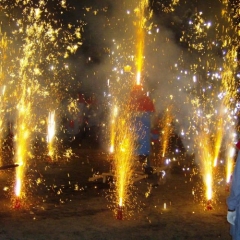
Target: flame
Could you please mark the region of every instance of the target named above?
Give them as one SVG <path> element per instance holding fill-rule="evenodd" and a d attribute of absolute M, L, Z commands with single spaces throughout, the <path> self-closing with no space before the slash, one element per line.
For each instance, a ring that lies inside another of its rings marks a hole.
<path fill-rule="evenodd" d="M 140 85 L 141 83 L 141 72 L 137 72 L 137 85 Z"/>
<path fill-rule="evenodd" d="M 22 183 L 20 175 L 16 180 L 15 193 L 16 196 L 19 197 L 21 193 L 21 189 L 22 185 L 21 187 Z"/>
<path fill-rule="evenodd" d="M 120 196 L 119 202 L 119 206 L 122 207 L 123 205 L 123 200 Z"/>
<path fill-rule="evenodd" d="M 206 194 L 206 198 L 207 200 L 211 200 L 213 196 L 212 187 L 213 182 L 212 179 L 212 174 L 210 171 L 206 173 L 205 178 Z"/>

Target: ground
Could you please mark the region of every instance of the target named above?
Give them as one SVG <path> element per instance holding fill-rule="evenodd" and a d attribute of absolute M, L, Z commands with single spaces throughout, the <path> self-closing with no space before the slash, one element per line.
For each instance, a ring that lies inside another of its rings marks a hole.
<path fill-rule="evenodd" d="M 20 201 L 20 206 L 16 207 L 16 199 L 12 197 L 12 181 L 14 181 L 14 169 L 1 171 L 0 176 L 1 181 L 0 186 L 0 240 L 44 240 L 48 239 L 55 240 L 85 240 L 96 239 L 100 240 L 129 239 L 152 239 L 173 240 L 190 239 L 203 240 L 221 239 L 226 240 L 231 239 L 229 233 L 229 225 L 226 220 L 226 198 L 229 194 L 220 175 L 216 183 L 217 187 L 215 195 L 217 200 L 212 203 L 213 210 L 207 210 L 200 191 L 201 181 L 201 176 L 197 174 L 192 175 L 192 165 L 189 171 L 182 171 L 182 164 L 173 167 L 167 171 L 166 182 L 159 182 L 159 176 L 153 175 L 135 183 L 130 197 L 135 206 L 133 212 L 123 213 L 123 220 L 116 219 L 116 215 L 111 207 L 109 188 L 114 188 L 112 184 L 97 182 L 90 182 L 88 178 L 97 173 L 108 172 L 110 167 L 108 154 L 100 147 L 75 146 L 66 156 L 66 149 L 62 151 L 57 161 L 53 162 L 46 158 L 42 149 L 37 149 L 35 156 L 28 165 L 26 176 L 27 189 L 25 199 Z"/>

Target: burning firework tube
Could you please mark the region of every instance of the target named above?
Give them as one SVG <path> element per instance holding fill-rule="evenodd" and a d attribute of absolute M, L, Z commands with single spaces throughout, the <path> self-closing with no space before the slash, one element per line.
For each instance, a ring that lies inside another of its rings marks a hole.
<path fill-rule="evenodd" d="M 116 216 L 117 220 L 122 220 L 123 218 L 123 206 L 118 205 L 117 208 L 117 215 Z"/>
<path fill-rule="evenodd" d="M 21 201 L 20 197 L 16 197 L 14 200 L 13 207 L 15 209 L 20 209 L 21 207 Z"/>
<path fill-rule="evenodd" d="M 231 174 L 229 182 L 226 183 L 225 191 L 228 192 L 230 191 L 230 184 L 232 180 L 232 176 Z"/>
<path fill-rule="evenodd" d="M 206 210 L 212 210 L 213 209 L 212 204 L 212 200 L 210 199 L 208 200 L 207 201 L 206 206 Z"/>
<path fill-rule="evenodd" d="M 231 184 L 227 183 L 225 189 L 226 192 L 229 192 L 230 190 L 230 185 Z"/>

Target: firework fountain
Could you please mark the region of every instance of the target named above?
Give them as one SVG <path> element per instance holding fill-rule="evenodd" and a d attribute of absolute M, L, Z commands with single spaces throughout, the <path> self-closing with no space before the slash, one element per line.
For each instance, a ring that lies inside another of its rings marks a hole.
<path fill-rule="evenodd" d="M 208 86 L 202 85 L 200 90 L 197 94 L 196 101 L 192 100 L 195 111 L 192 122 L 192 127 L 195 137 L 194 142 L 200 168 L 202 174 L 205 193 L 204 197 L 207 202 L 207 210 L 212 209 L 212 202 L 214 194 L 214 185 L 217 175 L 218 162 L 220 154 L 225 156 L 225 160 L 227 172 L 226 176 L 229 182 L 231 171 L 232 173 L 234 151 L 232 146 L 236 139 L 236 118 L 235 113 L 236 95 L 237 89 L 235 77 L 237 62 L 236 31 L 233 27 L 233 23 L 230 16 L 226 14 L 232 12 L 230 5 L 227 1 L 222 1 L 222 13 L 221 20 L 226 23 L 215 29 L 216 39 L 222 44 L 223 58 L 220 65 L 217 58 L 213 56 L 212 48 L 205 44 L 206 48 L 204 48 L 203 44 L 209 31 L 211 31 L 212 22 L 206 22 L 203 12 L 194 13 L 189 23 L 195 34 L 183 35 L 182 40 L 186 37 L 189 42 L 189 48 L 191 52 L 204 52 L 208 57 L 205 61 L 201 61 L 192 65 L 192 69 L 196 72 L 200 71 L 199 67 L 206 68 L 208 73 L 206 77 L 210 81 L 215 80 L 214 84 L 209 84 Z M 199 75 L 197 81 L 201 82 L 201 78 Z M 215 42 L 211 42 L 213 46 L 218 44 Z"/>
<path fill-rule="evenodd" d="M 233 165 L 235 150 L 233 147 L 233 143 L 237 141 L 236 136 L 236 116 L 235 118 L 236 113 L 235 108 L 236 110 L 237 87 L 237 83 L 235 77 L 236 70 L 238 65 L 237 60 L 237 53 L 239 33 L 238 34 L 237 26 L 234 27 L 234 20 L 237 16 L 237 12 L 234 14 L 233 7 L 232 9 L 229 1 L 224 0 L 222 3 L 222 17 L 225 23 L 223 26 L 222 35 L 221 34 L 223 45 L 223 49 L 227 49 L 227 51 L 223 64 L 222 82 L 223 102 L 226 107 L 228 115 L 227 122 L 228 122 L 227 127 L 228 138 L 227 139 L 227 145 L 229 149 L 226 154 L 226 184 L 228 185 L 230 181 L 230 177 L 233 170 Z M 231 14 L 233 14 L 233 18 L 232 19 Z"/>
<path fill-rule="evenodd" d="M 125 112 L 124 118 L 119 117 L 117 121 L 116 138 L 116 146 L 114 154 L 114 166 L 116 181 L 116 191 L 117 199 L 116 197 L 117 205 L 117 219 L 122 221 L 123 217 L 123 208 L 126 207 L 129 200 L 128 190 L 132 183 L 132 174 L 134 162 L 133 160 L 135 147 L 134 144 L 134 132 L 132 132 L 132 128 L 129 126 L 130 120 L 129 118 L 130 116 L 129 112 Z"/>
<path fill-rule="evenodd" d="M 17 208 L 21 207 L 20 206 L 19 200 L 24 197 L 25 186 L 24 184 L 25 178 L 24 180 L 25 173 L 27 166 L 27 161 L 29 158 L 29 150 L 30 145 L 32 130 L 33 126 L 29 123 L 33 123 L 33 98 L 34 98 L 40 84 L 33 84 L 39 73 L 39 70 L 34 62 L 36 54 L 36 46 L 37 42 L 32 41 L 32 39 L 40 39 L 41 33 L 41 29 L 38 24 L 41 12 L 39 10 L 41 9 L 30 9 L 30 17 L 32 24 L 27 26 L 26 32 L 27 36 L 26 40 L 22 47 L 23 55 L 20 61 L 19 72 L 18 71 L 20 82 L 21 90 L 17 107 L 16 125 L 15 132 L 15 141 L 16 151 L 15 160 L 19 165 L 16 172 L 16 178 L 15 189 L 16 203 L 13 205 Z M 35 72 L 31 72 L 29 66 L 35 67 Z"/>
<path fill-rule="evenodd" d="M 213 167 L 214 161 L 212 154 L 212 145 L 211 140 L 209 137 L 209 128 L 208 130 L 206 125 L 204 130 L 200 131 L 195 140 L 198 145 L 199 152 L 198 150 L 198 152 L 200 160 L 201 158 L 200 165 L 200 171 L 205 174 L 203 176 L 203 181 L 205 189 L 206 208 L 207 210 L 211 210 L 212 209 L 213 189 Z"/>
<path fill-rule="evenodd" d="M 59 27 L 53 28 L 57 24 L 50 18 L 55 15 L 47 11 L 48 3 L 40 0 L 38 4 L 30 2 L 23 2 L 14 4 L 10 6 L 7 1 L 1 1 L 7 16 L 13 17 L 14 21 L 16 24 L 11 34 L 13 35 L 12 40 L 19 39 L 21 41 L 16 42 L 14 48 L 14 64 L 8 74 L 13 78 L 14 84 L 13 92 L 10 97 L 14 99 L 12 102 L 14 111 L 14 144 L 15 152 L 14 159 L 18 166 L 16 173 L 15 187 L 14 208 L 20 208 L 24 199 L 26 199 L 27 184 L 26 171 L 30 163 L 32 156 L 32 145 L 34 138 L 34 130 L 39 129 L 38 125 L 48 108 L 56 107 L 61 100 L 59 97 L 59 91 L 55 88 L 59 88 L 59 83 L 53 81 L 59 81 L 59 77 L 66 69 L 61 70 L 62 59 L 66 58 L 71 54 L 75 52 L 79 43 L 73 43 L 76 39 L 80 37 L 80 28 L 71 26 L 71 31 L 66 31 Z M 53 154 L 54 114 L 50 113 L 48 138 L 49 148 L 49 154 Z M 19 19 L 12 16 L 14 8 L 17 8 L 21 5 L 23 13 Z M 58 95 L 54 95 L 55 101 L 49 101 L 50 92 Z M 63 1 L 59 7 L 66 9 Z M 47 106 L 45 110 L 39 106 Z M 73 29 L 74 33 L 69 37 Z M 61 39 L 57 36 L 63 35 Z M 50 104 L 46 105 L 47 100 Z"/>
<path fill-rule="evenodd" d="M 114 162 L 113 163 L 113 168 L 115 172 L 116 182 L 116 190 L 118 210 L 117 211 L 117 218 L 122 219 L 122 215 L 123 205 L 126 210 L 128 199 L 127 192 L 131 184 L 133 168 L 137 165 L 134 164 L 134 159 L 136 148 L 135 142 L 136 134 L 136 127 L 134 124 L 136 117 L 136 112 L 132 109 L 137 107 L 133 104 L 134 100 L 136 104 L 136 96 L 133 96 L 131 92 L 130 100 L 129 104 L 125 102 L 120 104 L 120 100 L 115 97 L 118 108 L 113 107 L 111 116 L 110 145 L 110 151 L 113 155 Z M 141 87 L 141 73 L 143 68 L 144 54 L 144 45 L 146 26 L 146 13 L 148 5 L 148 0 L 142 0 L 134 6 L 135 19 L 134 17 L 134 27 L 136 30 L 136 38 L 135 44 L 136 48 L 136 52 L 134 60 L 136 65 L 136 82 L 134 85 Z M 124 69 L 127 73 L 131 72 L 131 68 L 129 65 L 125 65 Z"/>

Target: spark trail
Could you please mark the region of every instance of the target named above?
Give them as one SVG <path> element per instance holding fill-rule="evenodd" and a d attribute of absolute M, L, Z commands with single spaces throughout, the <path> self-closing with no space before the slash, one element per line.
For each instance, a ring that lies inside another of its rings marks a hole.
<path fill-rule="evenodd" d="M 141 74 L 143 69 L 144 57 L 145 34 L 146 29 L 146 25 L 147 19 L 146 14 L 147 8 L 149 3 L 148 0 L 140 0 L 138 7 L 135 9 L 136 17 L 137 17 L 136 24 L 136 28 L 137 32 L 136 37 L 136 82 L 137 85 L 140 85 L 141 81 Z"/>

